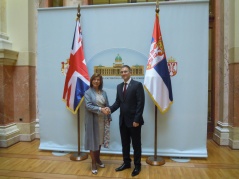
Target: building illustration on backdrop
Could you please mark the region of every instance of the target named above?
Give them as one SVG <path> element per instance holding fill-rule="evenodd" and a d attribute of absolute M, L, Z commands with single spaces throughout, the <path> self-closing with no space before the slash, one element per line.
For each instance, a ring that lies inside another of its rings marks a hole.
<path fill-rule="evenodd" d="M 115 59 L 115 61 L 111 67 L 109 66 L 104 66 L 100 65 L 98 66 L 94 66 L 94 73 L 99 73 L 103 76 L 121 76 L 120 72 L 121 68 L 124 64 L 120 55 L 118 54 Z M 145 66 L 136 64 L 137 65 L 130 66 L 132 71 L 132 76 L 144 76 L 144 67 Z"/>

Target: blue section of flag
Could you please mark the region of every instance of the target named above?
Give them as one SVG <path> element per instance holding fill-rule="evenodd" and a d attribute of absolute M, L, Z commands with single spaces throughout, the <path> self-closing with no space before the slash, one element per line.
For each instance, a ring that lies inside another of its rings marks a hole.
<path fill-rule="evenodd" d="M 166 59 L 164 58 L 162 61 L 157 64 L 154 68 L 161 77 L 164 83 L 167 87 L 169 92 L 169 97 L 170 101 L 173 101 L 172 89 L 170 76 L 169 73 Z"/>
<path fill-rule="evenodd" d="M 75 111 L 77 107 L 81 100 L 84 95 L 85 91 L 89 88 L 89 85 L 85 83 L 79 78 L 77 78 L 76 85 L 75 95 L 74 102 L 74 109 Z"/>
<path fill-rule="evenodd" d="M 155 41 L 154 37 L 152 37 L 151 44 Z"/>

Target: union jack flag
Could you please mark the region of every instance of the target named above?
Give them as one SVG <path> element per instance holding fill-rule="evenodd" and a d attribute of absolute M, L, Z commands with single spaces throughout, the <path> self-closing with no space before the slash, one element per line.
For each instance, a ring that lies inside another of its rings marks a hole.
<path fill-rule="evenodd" d="M 76 113 L 81 104 L 82 103 L 85 91 L 89 88 L 90 82 L 90 80 L 86 63 L 84 56 L 82 34 L 81 28 L 79 20 L 77 20 L 76 23 L 75 29 L 72 46 L 69 63 L 69 67 L 66 76 L 63 95 L 63 99 L 66 103 L 67 109 L 68 109 L 74 114 Z"/>

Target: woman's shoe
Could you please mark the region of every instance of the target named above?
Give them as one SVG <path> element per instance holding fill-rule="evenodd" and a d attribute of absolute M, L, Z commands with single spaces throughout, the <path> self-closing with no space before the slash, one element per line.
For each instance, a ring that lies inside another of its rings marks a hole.
<path fill-rule="evenodd" d="M 100 163 L 96 163 L 98 164 L 100 168 L 105 168 L 104 162 L 103 164 L 102 161 L 100 165 Z"/>
<path fill-rule="evenodd" d="M 98 173 L 97 168 L 95 169 L 94 170 L 92 164 L 91 167 L 92 174 L 97 174 Z"/>
<path fill-rule="evenodd" d="M 96 170 L 92 170 L 92 174 L 97 174 L 99 172 Z"/>

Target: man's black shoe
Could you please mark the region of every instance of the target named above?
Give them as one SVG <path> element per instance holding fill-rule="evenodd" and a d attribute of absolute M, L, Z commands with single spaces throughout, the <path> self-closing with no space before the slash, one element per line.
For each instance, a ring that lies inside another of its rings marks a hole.
<path fill-rule="evenodd" d="M 136 166 L 133 171 L 131 175 L 131 176 L 135 176 L 139 174 L 141 170 L 141 166 Z"/>
<path fill-rule="evenodd" d="M 131 166 L 132 165 L 128 164 L 123 163 L 120 167 L 116 168 L 115 171 L 120 171 L 124 170 L 128 168 L 131 168 Z"/>

